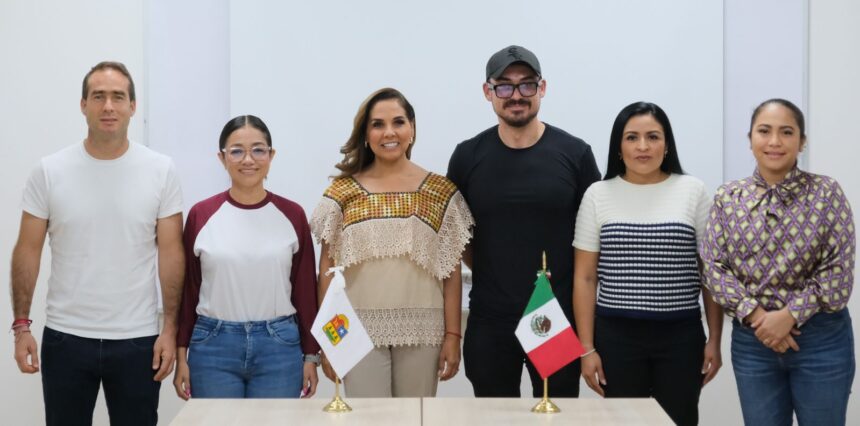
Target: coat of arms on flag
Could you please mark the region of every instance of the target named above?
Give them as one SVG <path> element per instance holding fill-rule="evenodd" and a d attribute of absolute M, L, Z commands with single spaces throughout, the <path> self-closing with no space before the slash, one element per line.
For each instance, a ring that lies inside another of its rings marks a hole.
<path fill-rule="evenodd" d="M 322 327 L 325 333 L 332 345 L 337 345 L 348 332 L 349 326 L 349 320 L 345 314 L 336 314 L 333 318 Z"/>
<path fill-rule="evenodd" d="M 343 267 L 330 268 L 328 273 L 334 275 L 324 297 L 316 318 L 311 328 L 311 333 L 319 344 L 338 376 L 342 378 L 368 353 L 373 349 L 373 344 L 370 338 L 352 306 L 345 291 L 346 284 L 342 273 Z"/>
<path fill-rule="evenodd" d="M 532 294 L 515 333 L 530 360 L 541 376 L 545 379 L 583 354 L 584 350 L 552 291 L 551 285 L 544 271 L 540 271 Z"/>

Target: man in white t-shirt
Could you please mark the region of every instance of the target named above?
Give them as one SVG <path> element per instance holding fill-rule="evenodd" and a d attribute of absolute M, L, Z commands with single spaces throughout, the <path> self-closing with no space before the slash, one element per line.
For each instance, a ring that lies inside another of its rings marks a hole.
<path fill-rule="evenodd" d="M 87 139 L 42 159 L 31 174 L 24 192 L 19 237 L 12 256 L 12 288 L 16 361 L 21 372 L 32 374 L 41 370 L 47 424 L 91 424 L 99 386 L 103 386 L 111 423 L 126 425 L 156 425 L 160 382 L 173 371 L 178 307 L 180 303 L 184 269 L 181 189 L 171 159 L 127 139 L 128 124 L 136 109 L 134 82 L 123 63 L 100 62 L 84 78 L 80 106 L 88 125 Z M 46 234 L 50 237 L 51 263 L 44 331 L 40 358 L 35 340 L 30 333 L 30 310 Z M 160 279 L 165 323 L 159 336 L 156 270 Z"/>

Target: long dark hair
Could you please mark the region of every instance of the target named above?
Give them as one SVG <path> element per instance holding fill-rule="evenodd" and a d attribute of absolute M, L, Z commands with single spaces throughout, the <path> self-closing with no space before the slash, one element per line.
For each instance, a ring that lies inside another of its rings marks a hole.
<path fill-rule="evenodd" d="M 269 147 L 272 147 L 272 140 L 270 132 L 265 123 L 259 118 L 253 115 L 242 115 L 233 118 L 227 122 L 223 128 L 219 138 L 219 152 L 226 147 L 227 140 L 231 134 L 242 127 L 249 126 L 258 130 L 264 135 L 266 142 Z"/>
<path fill-rule="evenodd" d="M 353 130 L 347 142 L 341 147 L 340 151 L 344 156 L 343 160 L 335 166 L 341 172 L 337 177 L 352 176 L 362 171 L 374 161 L 375 156 L 370 148 L 365 143 L 367 135 L 367 128 L 371 110 L 379 101 L 395 99 L 404 110 L 413 130 L 413 135 L 418 134 L 415 130 L 415 112 L 412 106 L 401 92 L 392 88 L 382 88 L 372 93 L 360 106 L 355 116 Z M 406 152 L 406 157 L 411 159 L 411 151 L 414 145 L 414 138 Z"/>
<path fill-rule="evenodd" d="M 620 155 L 624 129 L 630 118 L 641 115 L 651 115 L 662 126 L 664 134 L 667 153 L 660 166 L 660 170 L 666 173 L 684 174 L 679 158 L 672 129 L 667 115 L 658 105 L 648 102 L 635 102 L 622 109 L 616 118 L 611 132 L 607 163 L 607 168 L 604 180 L 625 175 L 626 167 Z"/>

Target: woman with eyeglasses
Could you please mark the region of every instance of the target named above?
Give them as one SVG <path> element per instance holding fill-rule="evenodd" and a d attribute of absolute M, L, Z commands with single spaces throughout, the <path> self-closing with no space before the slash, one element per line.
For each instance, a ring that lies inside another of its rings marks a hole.
<path fill-rule="evenodd" d="M 581 373 L 590 388 L 606 398 L 655 398 L 673 421 L 680 425 L 698 425 L 698 404 L 701 388 L 714 378 L 721 366 L 722 310 L 702 288 L 696 244 L 702 238 L 711 201 L 702 181 L 683 173 L 669 118 L 660 107 L 652 103 L 638 102 L 627 106 L 618 114 L 611 132 L 606 174 L 603 181 L 595 183 L 586 191 L 576 219 L 574 285 L 574 310 L 578 333 L 586 352 L 581 358 Z M 700 296 L 704 296 L 704 309 L 709 330 L 707 342 L 701 320 Z"/>
<path fill-rule="evenodd" d="M 312 216 L 311 228 L 322 245 L 319 270 L 320 295 L 324 295 L 332 278 L 324 273 L 332 266 L 343 266 L 347 295 L 376 347 L 343 378 L 347 395 L 353 397 L 435 397 L 438 380 L 448 380 L 457 373 L 460 361 L 461 255 L 471 236 L 472 217 L 463 197 L 452 182 L 415 164 L 410 158 L 415 139 L 415 111 L 404 96 L 396 89 L 384 88 L 373 93 L 359 106 L 351 136 L 341 150 L 345 158 L 336 166 L 341 172 L 332 182 Z M 323 372 L 334 381 L 334 372 L 323 357 Z"/>
<path fill-rule="evenodd" d="M 317 313 L 316 281 L 314 247 L 305 214 L 298 204 L 265 190 L 264 183 L 275 154 L 269 130 L 262 120 L 252 114 L 232 118 L 224 127 L 220 136 L 218 157 L 233 182 L 228 190 L 198 203 L 190 210 L 184 232 L 187 265 L 184 291 L 179 320 L 177 364 L 174 385 L 179 398 L 291 398 L 312 396 L 316 389 L 319 346 L 310 334 L 310 327 Z"/>
<path fill-rule="evenodd" d="M 854 336 L 847 306 L 853 288 L 856 251 L 854 217 L 846 195 L 835 179 L 799 170 L 796 160 L 807 144 L 803 113 L 794 103 L 778 98 L 764 101 L 753 111 L 748 136 L 756 167 L 752 176 L 722 185 L 717 191 L 701 248 L 706 286 L 733 320 L 731 348 L 732 362 L 745 424 L 751 425 L 791 425 L 793 414 L 800 425 L 845 425 L 847 407 L 855 372 Z"/>

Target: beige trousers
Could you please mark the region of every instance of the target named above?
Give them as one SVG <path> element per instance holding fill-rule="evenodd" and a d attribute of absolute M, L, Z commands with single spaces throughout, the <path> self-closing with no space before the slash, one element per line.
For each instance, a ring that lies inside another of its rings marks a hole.
<path fill-rule="evenodd" d="M 386 346 L 376 347 L 346 375 L 343 381 L 346 397 L 435 397 L 438 381 L 438 360 L 442 346 L 416 345 L 407 346 Z"/>

